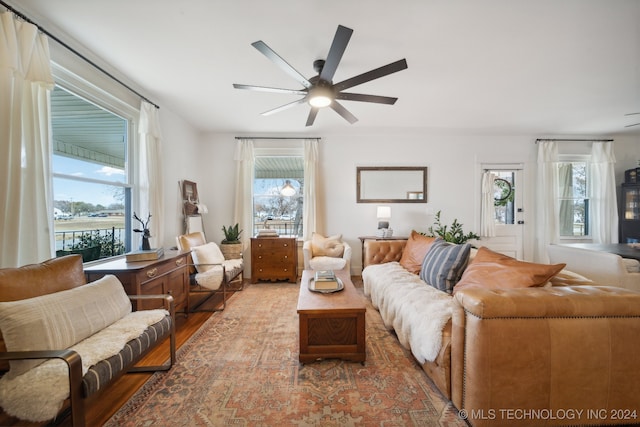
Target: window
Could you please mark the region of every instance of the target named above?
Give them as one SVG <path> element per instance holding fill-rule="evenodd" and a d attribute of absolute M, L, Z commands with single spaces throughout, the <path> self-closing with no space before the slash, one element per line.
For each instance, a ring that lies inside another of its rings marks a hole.
<path fill-rule="evenodd" d="M 509 225 L 513 225 L 515 220 L 515 198 L 516 192 L 515 171 L 497 170 L 489 171 L 495 175 L 494 188 L 495 224 Z"/>
<path fill-rule="evenodd" d="M 127 171 L 129 121 L 118 115 L 84 99 L 57 85 L 51 94 L 51 107 L 53 148 L 52 165 L 53 175 L 54 223 L 56 254 L 60 256 L 69 253 L 81 253 L 85 262 L 95 259 L 122 254 L 129 249 L 130 227 L 126 227 L 131 210 L 131 191 Z"/>
<path fill-rule="evenodd" d="M 293 154 L 286 154 L 274 155 L 269 153 L 273 150 L 256 150 L 253 196 L 253 235 L 257 234 L 258 230 L 268 227 L 276 230 L 278 234 L 302 237 L 303 198 L 304 178 L 304 155 L 298 150 L 288 151 Z"/>
<path fill-rule="evenodd" d="M 559 228 L 561 237 L 580 237 L 589 236 L 589 211 L 587 159 L 581 158 L 572 158 L 566 157 L 561 159 L 558 165 L 558 179 L 559 185 L 558 189 L 559 205 Z"/>

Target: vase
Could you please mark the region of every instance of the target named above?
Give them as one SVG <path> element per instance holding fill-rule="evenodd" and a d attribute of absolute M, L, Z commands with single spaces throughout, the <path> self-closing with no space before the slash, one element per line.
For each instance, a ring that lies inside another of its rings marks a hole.
<path fill-rule="evenodd" d="M 220 248 L 226 260 L 233 259 L 237 259 L 242 258 L 242 253 L 243 245 L 240 241 L 240 243 L 221 243 Z"/>

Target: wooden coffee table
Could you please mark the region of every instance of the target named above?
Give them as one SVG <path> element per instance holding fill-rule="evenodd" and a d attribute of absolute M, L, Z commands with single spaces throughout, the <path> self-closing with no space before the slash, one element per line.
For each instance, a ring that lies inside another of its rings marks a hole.
<path fill-rule="evenodd" d="M 365 339 L 365 318 L 366 306 L 362 296 L 356 290 L 347 272 L 337 271 L 336 274 L 344 284 L 344 289 L 334 293 L 321 293 L 310 291 L 308 287 L 309 281 L 315 275 L 313 270 L 305 270 L 302 275 L 298 303 L 300 345 L 299 362 L 304 363 L 327 358 L 338 358 L 353 361 L 364 362 L 366 358 Z"/>

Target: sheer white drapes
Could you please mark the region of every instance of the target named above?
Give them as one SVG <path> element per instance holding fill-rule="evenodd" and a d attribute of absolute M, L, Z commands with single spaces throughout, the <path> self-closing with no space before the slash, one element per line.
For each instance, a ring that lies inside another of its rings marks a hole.
<path fill-rule="evenodd" d="M 591 227 L 591 235 L 594 243 L 618 243 L 618 219 L 615 174 L 614 168 L 615 158 L 613 151 L 613 144 L 610 140 L 603 142 L 593 142 L 591 154 L 590 172 L 591 184 L 590 205 L 591 219 L 590 223 Z"/>
<path fill-rule="evenodd" d="M 139 155 L 140 159 L 138 164 L 139 172 L 139 210 L 138 214 L 144 221 L 150 213 L 152 217 L 150 224 L 151 236 L 150 243 L 152 248 L 162 247 L 164 243 L 164 200 L 161 141 L 161 132 L 158 109 L 147 101 L 142 101 L 140 111 L 139 125 L 140 145 Z"/>
<path fill-rule="evenodd" d="M 536 220 L 535 235 L 535 247 L 534 260 L 538 262 L 548 262 L 547 246 L 551 243 L 558 243 L 559 239 L 558 179 L 558 156 L 557 143 L 554 141 L 539 141 L 538 145 L 537 168 Z"/>
<path fill-rule="evenodd" d="M 314 139 L 308 139 L 304 141 L 304 189 L 303 228 L 303 240 L 310 240 L 313 233 L 316 227 L 316 199 L 318 151 L 318 140 Z"/>
<path fill-rule="evenodd" d="M 48 38 L 39 32 L 36 26 L 14 18 L 11 12 L 0 13 L 0 105 L 0 199 L 4 212 L 0 217 L 0 233 L 2 237 L 0 249 L 0 267 L 15 267 L 30 263 L 40 262 L 53 256 L 55 252 L 53 240 L 53 198 L 51 192 L 52 185 L 50 177 L 51 160 L 50 109 L 50 92 L 55 84 L 51 72 Z"/>
<path fill-rule="evenodd" d="M 235 200 L 234 211 L 234 223 L 239 223 L 239 228 L 244 231 L 241 236 L 244 250 L 250 248 L 250 239 L 253 233 L 253 192 L 254 170 L 255 159 L 254 158 L 254 145 L 253 140 L 247 139 L 239 139 L 236 143 L 236 147 L 234 159 L 237 163 L 236 172 Z M 247 269 L 248 262 L 245 266 Z"/>
<path fill-rule="evenodd" d="M 496 176 L 487 170 L 482 176 L 481 193 L 482 191 L 481 208 L 481 214 L 480 237 L 495 237 L 495 217 L 494 194 L 494 185 Z"/>

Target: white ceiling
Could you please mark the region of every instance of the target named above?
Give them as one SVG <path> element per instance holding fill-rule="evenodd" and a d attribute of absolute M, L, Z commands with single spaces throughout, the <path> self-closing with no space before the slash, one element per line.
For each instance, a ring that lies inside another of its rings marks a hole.
<path fill-rule="evenodd" d="M 624 128 L 640 121 L 640 115 L 624 117 L 626 113 L 640 112 L 640 0 L 321 0 L 191 0 L 187 1 L 139 0 L 88 1 L 84 0 L 15 0 L 10 3 L 59 38 L 132 82 L 147 98 L 185 119 L 200 131 L 248 134 L 294 133 L 319 136 L 334 132 L 370 132 L 390 130 L 535 134 L 540 136 L 569 134 L 604 135 L 640 131 L 640 126 Z M 303 105 L 266 117 L 259 113 L 295 100 L 296 96 L 233 89 L 232 83 L 299 89 L 300 85 L 250 45 L 261 39 L 307 78 L 314 75 L 312 61 L 325 57 L 339 23 L 355 30 L 333 80 L 339 81 L 406 57 L 408 69 L 350 89 L 354 92 L 399 97 L 394 106 L 346 101 L 342 103 L 360 120 L 352 126 L 330 109 L 321 110 L 312 128 L 304 128 L 309 106 Z"/>

